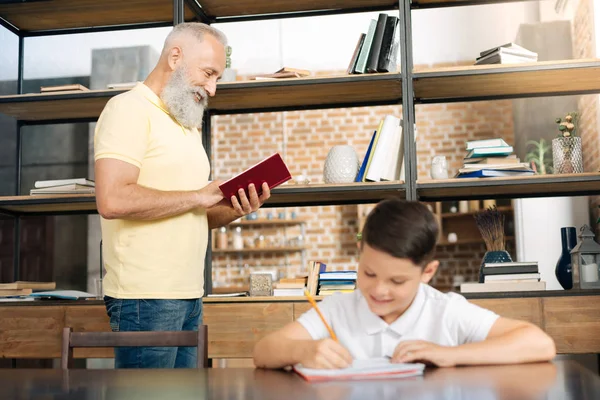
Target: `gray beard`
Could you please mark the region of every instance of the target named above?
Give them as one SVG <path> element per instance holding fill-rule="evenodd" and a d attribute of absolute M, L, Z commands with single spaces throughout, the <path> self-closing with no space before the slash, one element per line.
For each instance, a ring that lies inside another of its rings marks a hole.
<path fill-rule="evenodd" d="M 207 99 L 206 92 L 201 88 L 195 87 L 188 82 L 187 75 L 187 66 L 183 65 L 173 72 L 162 92 L 160 96 L 168 111 L 180 124 L 189 129 L 196 128 L 200 128 L 202 124 L 204 111 L 207 105 Z M 203 102 L 196 101 L 195 91 L 203 94 Z"/>

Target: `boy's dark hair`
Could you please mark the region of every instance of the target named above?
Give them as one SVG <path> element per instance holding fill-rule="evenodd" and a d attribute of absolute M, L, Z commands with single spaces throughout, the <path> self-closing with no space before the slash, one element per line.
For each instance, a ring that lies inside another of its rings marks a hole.
<path fill-rule="evenodd" d="M 384 252 L 394 257 L 410 259 L 415 264 L 423 267 L 433 259 L 439 228 L 438 224 L 434 216 L 426 206 L 416 201 L 407 201 L 393 198 L 381 201 L 368 215 L 362 232 L 361 247 L 367 244 L 374 249 Z"/>

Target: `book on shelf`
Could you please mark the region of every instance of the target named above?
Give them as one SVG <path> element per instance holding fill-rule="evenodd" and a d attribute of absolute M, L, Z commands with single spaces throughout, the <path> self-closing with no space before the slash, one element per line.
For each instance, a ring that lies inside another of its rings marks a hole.
<path fill-rule="evenodd" d="M 510 145 L 501 138 L 494 138 L 492 139 L 472 140 L 466 142 L 466 150 L 469 151 L 476 148 L 500 147 L 506 147 Z"/>
<path fill-rule="evenodd" d="M 281 296 L 285 297 L 294 296 L 300 297 L 304 296 L 304 287 L 302 288 L 274 288 L 273 291 L 273 296 Z"/>
<path fill-rule="evenodd" d="M 484 51 L 480 52 L 480 57 L 483 57 L 487 55 L 498 51 L 509 52 L 513 54 L 518 54 L 526 56 L 527 55 L 531 57 L 537 57 L 537 53 L 536 53 L 516 44 L 515 42 L 510 42 L 502 45 L 493 47 Z"/>
<path fill-rule="evenodd" d="M 463 159 L 465 166 L 472 164 L 490 164 L 494 165 L 503 164 L 517 164 L 521 163 L 520 159 L 514 154 L 503 156 L 485 157 L 471 158 L 467 158 Z"/>
<path fill-rule="evenodd" d="M 40 87 L 40 93 L 49 93 L 62 92 L 60 93 L 69 92 L 78 92 L 89 91 L 89 89 L 83 85 L 79 84 L 64 84 L 66 85 L 44 86 Z"/>
<path fill-rule="evenodd" d="M 91 186 L 82 185 L 76 184 L 70 184 L 66 185 L 62 185 L 37 189 L 30 189 L 30 195 L 38 195 L 61 194 L 95 194 L 95 187 Z"/>
<path fill-rule="evenodd" d="M 536 261 L 511 261 L 509 262 L 485 263 L 484 267 L 492 268 L 503 267 L 522 267 L 533 266 L 538 267 L 538 262 Z"/>
<path fill-rule="evenodd" d="M 365 37 L 365 39 L 360 51 L 354 72 L 358 74 L 363 74 L 367 72 L 367 64 L 370 51 L 373 41 L 377 24 L 377 22 L 375 19 L 371 19 Z"/>
<path fill-rule="evenodd" d="M 541 280 L 541 276 L 540 273 L 533 273 L 529 274 L 523 273 L 516 273 L 512 274 L 488 275 L 484 275 L 484 282 L 508 282 L 506 281 L 514 282 L 529 281 L 533 281 L 537 282 Z"/>
<path fill-rule="evenodd" d="M 399 34 L 397 33 L 399 25 L 399 18 L 397 17 L 388 15 L 384 32 L 384 35 L 379 55 L 377 72 L 392 72 L 397 70 L 399 42 Z"/>
<path fill-rule="evenodd" d="M 33 293 L 31 288 L 24 288 L 22 289 L 0 289 L 0 297 L 12 297 L 27 296 Z"/>
<path fill-rule="evenodd" d="M 481 169 L 468 172 L 461 172 L 457 173 L 456 178 L 474 178 L 497 177 L 522 176 L 529 176 L 534 174 L 534 170 L 508 170 L 486 169 Z"/>
<path fill-rule="evenodd" d="M 515 163 L 513 164 L 465 164 L 458 172 L 472 172 L 478 170 L 484 169 L 503 170 L 517 170 L 530 171 L 531 169 L 528 163 Z"/>
<path fill-rule="evenodd" d="M 33 184 L 35 188 L 44 188 L 64 185 L 75 184 L 87 186 L 95 186 L 95 181 L 85 178 L 73 178 L 71 179 L 47 180 L 37 181 Z"/>
<path fill-rule="evenodd" d="M 371 150 L 372 154 L 366 168 L 364 181 L 377 182 L 384 180 L 398 180 L 403 160 L 400 156 L 400 149 L 402 142 L 402 130 L 401 119 L 393 115 L 386 115 L 380 125 L 380 132 L 374 146 Z"/>
<path fill-rule="evenodd" d="M 367 72 L 372 73 L 377 72 L 380 53 L 383 41 L 384 33 L 386 25 L 387 19 L 387 14 L 383 13 L 380 13 L 377 20 L 370 51 L 367 59 L 366 70 Z"/>
<path fill-rule="evenodd" d="M 349 63 L 347 70 L 347 74 L 354 74 L 355 72 L 356 64 L 365 39 L 365 33 L 361 33 L 360 35 L 353 54 Z"/>
<path fill-rule="evenodd" d="M 284 79 L 287 78 L 297 78 L 310 76 L 310 71 L 302 69 L 288 67 L 284 67 L 274 73 L 270 74 L 262 74 L 251 77 L 251 79 L 258 80 Z"/>
<path fill-rule="evenodd" d="M 475 65 L 492 64 L 509 64 L 514 63 L 537 62 L 538 54 L 511 42 L 506 44 L 482 51 L 477 59 L 476 59 Z"/>
<path fill-rule="evenodd" d="M 56 282 L 48 282 L 26 281 L 16 281 L 9 283 L 0 283 L 0 290 L 19 290 L 23 289 L 40 290 L 54 290 L 56 286 Z"/>
<path fill-rule="evenodd" d="M 482 273 L 484 276 L 491 275 L 516 274 L 523 274 L 538 273 L 539 271 L 537 266 L 530 265 L 518 266 L 487 267 L 485 263 L 482 269 Z"/>
<path fill-rule="evenodd" d="M 95 294 L 74 290 L 55 290 L 51 291 L 47 291 L 31 293 L 30 295 L 31 297 L 40 298 L 63 299 L 70 300 L 74 300 L 91 298 L 95 298 L 96 296 Z"/>
<path fill-rule="evenodd" d="M 544 281 L 513 282 L 507 281 L 501 282 L 473 283 L 462 283 L 460 287 L 461 293 L 471 293 L 494 292 L 508 292 L 531 291 L 540 291 L 546 289 L 546 282 Z"/>
<path fill-rule="evenodd" d="M 481 147 L 474 148 L 468 151 L 467 155 L 464 157 L 468 159 L 473 158 L 489 156 L 507 156 L 513 153 L 513 147 L 509 145 L 507 146 Z"/>
<path fill-rule="evenodd" d="M 359 74 L 396 71 L 399 46 L 399 41 L 397 32 L 399 24 L 399 18 L 395 16 L 391 16 L 384 13 L 380 13 L 377 19 L 370 19 L 366 33 L 361 33 L 359 40 L 350 61 L 347 71 L 349 73 Z"/>
<path fill-rule="evenodd" d="M 245 291 L 241 292 L 224 293 L 214 294 L 207 294 L 207 297 L 214 298 L 220 298 L 239 297 L 244 297 L 249 295 L 249 293 Z"/>

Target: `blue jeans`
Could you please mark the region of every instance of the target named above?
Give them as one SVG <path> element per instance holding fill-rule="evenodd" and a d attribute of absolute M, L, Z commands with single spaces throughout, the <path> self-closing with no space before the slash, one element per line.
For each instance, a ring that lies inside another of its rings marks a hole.
<path fill-rule="evenodd" d="M 202 304 L 201 299 L 169 300 L 163 299 L 150 300 L 142 299 L 117 299 L 105 295 L 104 300 L 110 321 L 110 325 L 113 332 L 137 331 L 198 331 L 198 325 L 202 323 Z M 121 347 L 115 349 L 115 368 L 197 368 L 197 349 L 193 347 Z"/>

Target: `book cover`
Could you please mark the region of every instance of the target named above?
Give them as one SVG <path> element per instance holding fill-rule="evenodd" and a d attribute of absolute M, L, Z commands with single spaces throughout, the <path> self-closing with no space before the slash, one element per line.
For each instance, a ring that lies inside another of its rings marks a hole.
<path fill-rule="evenodd" d="M 510 146 L 503 139 L 499 138 L 495 138 L 493 139 L 488 139 L 468 141 L 466 143 L 466 150 L 468 151 L 477 148 L 497 147 Z"/>
<path fill-rule="evenodd" d="M 370 168 L 372 161 L 379 139 L 380 138 L 384 120 L 382 119 L 380 122 L 378 127 L 375 133 L 373 141 L 372 146 L 368 155 L 367 162 L 361 182 L 366 182 L 366 176 Z"/>
<path fill-rule="evenodd" d="M 380 12 L 377 22 L 369 55 L 366 68 L 368 73 L 373 73 L 377 72 L 381 48 L 382 46 L 387 19 L 387 14 L 381 13 Z"/>
<path fill-rule="evenodd" d="M 363 160 L 356 178 L 354 182 L 362 182 L 364 178 L 364 176 L 368 161 L 370 157 L 377 132 L 378 131 L 374 131 L 371 138 L 370 142 Z"/>
<path fill-rule="evenodd" d="M 473 158 L 489 156 L 505 156 L 510 155 L 513 151 L 513 146 L 498 146 L 496 147 L 485 147 L 475 148 L 469 151 L 465 157 L 466 158 Z"/>
<path fill-rule="evenodd" d="M 224 182 L 219 186 L 225 198 L 231 198 L 231 196 L 236 195 L 239 189 L 243 189 L 248 196 L 248 187 L 251 183 L 255 185 L 258 195 L 262 194 L 261 186 L 263 182 L 267 182 L 270 189 L 274 188 L 291 179 L 291 175 L 287 167 L 278 152 L 270 156 L 237 175 Z"/>
<path fill-rule="evenodd" d="M 532 170 L 528 171 L 522 170 L 501 170 L 485 169 L 481 169 L 470 172 L 460 173 L 456 176 L 459 178 L 465 178 L 488 177 L 496 177 L 519 176 L 527 176 L 535 174 Z"/>
<path fill-rule="evenodd" d="M 396 70 L 397 66 L 395 57 L 397 56 L 397 49 L 399 42 L 397 39 L 398 17 L 392 16 L 388 16 L 387 18 L 385 30 L 379 57 L 377 72 L 392 72 Z"/>
<path fill-rule="evenodd" d="M 371 49 L 376 27 L 377 23 L 376 19 L 371 19 L 367 33 L 356 64 L 355 73 L 361 74 L 366 72 L 366 68 L 368 59 Z"/>
<path fill-rule="evenodd" d="M 359 55 L 366 36 L 363 32 L 360 35 L 353 54 L 347 69 L 347 73 L 349 74 L 353 74 L 356 67 L 357 60 Z"/>

